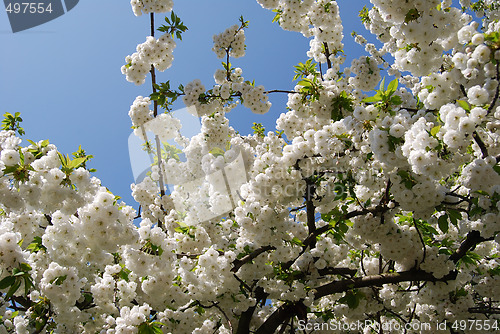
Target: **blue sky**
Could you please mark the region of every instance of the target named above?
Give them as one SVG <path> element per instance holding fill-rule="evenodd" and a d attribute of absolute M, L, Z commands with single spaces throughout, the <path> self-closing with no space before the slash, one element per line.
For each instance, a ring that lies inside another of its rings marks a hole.
<path fill-rule="evenodd" d="M 5 10 L 0 11 L 0 114 L 21 112 L 27 139 L 36 140 L 49 139 L 62 153 L 70 153 L 77 150 L 79 145 L 95 157 L 89 166 L 97 169 L 95 175 L 101 179 L 103 184 L 129 204 L 137 207 L 130 194 L 130 185 L 133 181 L 127 146 L 131 123 L 128 114 L 129 107 L 137 95 L 148 96 L 151 92 L 149 75 L 145 85 L 137 86 L 126 81 L 120 70 L 126 56 L 133 53 L 137 44 L 144 42 L 149 32 L 149 16 L 134 17 L 128 1 L 106 1 L 88 0 L 82 1 L 68 13 L 43 25 L 13 34 Z M 213 73 L 221 64 L 212 51 L 212 36 L 237 23 L 240 15 L 251 22 L 246 32 L 247 56 L 231 61 L 234 65 L 243 69 L 243 76 L 270 89 L 293 89 L 293 65 L 307 60 L 308 40 L 298 33 L 283 31 L 276 23 L 272 23 L 273 13 L 261 8 L 254 0 L 176 0 L 174 10 L 189 28 L 175 50 L 173 67 L 158 75 L 158 82 L 169 80 L 174 87 L 199 78 L 207 88 L 213 84 Z M 243 108 L 234 110 L 228 115 L 232 126 L 244 135 L 251 132 L 252 122 L 261 122 L 271 131 L 276 118 L 285 110 L 286 94 L 270 96 L 273 105 L 267 115 L 256 115 Z M 351 59 L 365 53 L 363 49 L 354 43 L 350 33 L 354 31 L 367 35 L 357 16 L 358 12 L 368 1 L 338 1 L 344 26 L 344 42 L 348 65 Z M 156 21 L 160 25 L 165 15 L 157 14 Z"/>

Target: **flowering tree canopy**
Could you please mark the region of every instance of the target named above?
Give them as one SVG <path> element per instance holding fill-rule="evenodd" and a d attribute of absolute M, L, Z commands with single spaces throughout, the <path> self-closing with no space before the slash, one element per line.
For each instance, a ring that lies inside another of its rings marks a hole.
<path fill-rule="evenodd" d="M 151 78 L 152 95 L 136 97 L 129 111 L 135 135 L 146 141 L 145 149 L 157 157 L 149 174 L 130 188 L 141 209 L 137 211 L 109 192 L 85 165 L 92 157 L 80 148 L 70 158 L 46 140 L 23 146 L 20 114 L 6 114 L 0 134 L 0 333 L 296 333 L 364 332 L 373 333 L 496 332 L 500 326 L 500 88 L 500 5 L 495 0 L 461 1 L 456 7 L 451 0 L 395 1 L 371 0 L 373 6 L 360 12 L 361 21 L 373 35 L 373 44 L 361 35 L 353 36 L 367 54 L 344 65 L 343 34 L 338 5 L 334 0 L 256 0 L 265 9 L 272 10 L 280 27 L 310 37 L 309 60 L 294 67 L 296 84 L 288 91 L 267 89 L 244 78 L 242 68 L 234 68 L 229 61 L 245 55 L 245 30 L 250 27 L 244 18 L 215 37 L 213 50 L 223 64 L 214 74 L 215 84 L 193 80 L 173 89 L 169 82 L 159 82 L 156 74 L 172 66 L 174 49 L 187 28 L 173 11 L 173 0 L 131 0 L 134 15 L 150 15 L 151 33 L 126 60 L 121 70 L 128 81 L 141 85 Z M 269 94 L 288 94 L 288 101 L 272 132 L 255 123 L 253 135 L 240 135 L 225 116 L 239 104 L 260 115 L 270 110 Z M 170 109 L 178 97 L 201 122 L 201 132 L 189 138 L 180 134 L 182 123 Z M 156 29 L 154 21 L 156 13 L 166 13 L 165 24 Z M 154 140 L 148 142 L 147 133 L 154 133 Z M 362 322 L 363 329 L 348 326 Z"/>

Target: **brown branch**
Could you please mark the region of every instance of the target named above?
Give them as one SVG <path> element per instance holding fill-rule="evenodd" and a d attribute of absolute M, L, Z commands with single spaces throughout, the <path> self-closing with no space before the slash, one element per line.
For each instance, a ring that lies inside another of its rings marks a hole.
<path fill-rule="evenodd" d="M 303 310 L 305 307 L 301 300 L 290 304 L 285 304 L 281 306 L 267 318 L 265 322 L 255 331 L 255 334 L 270 334 L 275 333 L 276 330 L 281 324 L 286 322 L 297 313 L 298 310 Z"/>
<path fill-rule="evenodd" d="M 315 301 L 328 295 L 345 292 L 357 288 L 380 286 L 385 284 L 405 282 L 422 281 L 427 281 L 436 282 L 440 281 L 444 282 L 455 279 L 457 275 L 457 271 L 453 271 L 438 280 L 433 275 L 422 270 L 412 270 L 410 271 L 391 273 L 387 273 L 376 275 L 355 278 L 338 281 L 334 281 L 314 289 Z M 275 333 L 276 329 L 290 318 L 296 315 L 303 305 L 302 301 L 298 301 L 293 303 L 283 305 L 270 315 L 254 334 L 268 334 Z"/>
<path fill-rule="evenodd" d="M 281 93 L 296 94 L 300 94 L 300 92 L 285 90 L 279 90 L 275 89 L 275 90 L 264 91 L 263 93 L 265 94 L 274 93 Z"/>
<path fill-rule="evenodd" d="M 165 194 L 165 188 L 163 180 L 162 166 L 161 143 L 159 138 L 156 134 L 155 139 L 157 151 L 158 162 L 159 174 L 159 178 L 158 183 L 159 183 L 161 199 Z M 152 87 L 153 93 L 156 93 L 156 75 L 154 65 L 151 65 L 151 71 L 150 69 L 152 83 Z M 150 27 L 151 31 L 150 33 L 153 38 L 155 34 L 154 13 L 150 13 Z M 158 103 L 156 99 L 153 102 L 154 109 L 153 107 L 153 114 L 155 118 L 158 114 Z M 162 228 L 163 222 L 158 218 L 158 227 Z M 161 210 L 164 211 L 163 205 L 161 205 Z"/>
<path fill-rule="evenodd" d="M 256 303 L 241 314 L 236 332 L 236 334 L 250 334 L 250 323 L 252 319 L 254 313 L 257 306 L 262 300 L 266 300 L 268 295 L 264 291 L 262 287 L 257 287 L 255 291 Z"/>
<path fill-rule="evenodd" d="M 290 210 L 290 214 L 292 212 L 298 211 L 302 209 L 306 208 L 306 205 L 301 205 L 303 206 L 297 207 L 295 208 Z"/>
<path fill-rule="evenodd" d="M 496 66 L 496 71 L 497 87 L 495 93 L 495 95 L 488 109 L 487 114 L 488 114 L 493 111 L 495 105 L 499 97 L 500 89 L 500 62 L 497 61 Z"/>
<path fill-rule="evenodd" d="M 357 211 L 353 211 L 340 217 L 339 220 L 345 220 L 356 217 L 356 216 L 365 215 L 369 213 L 371 213 L 375 214 L 380 212 L 384 212 L 388 210 L 387 208 L 377 207 L 375 209 L 371 210 L 366 209 Z M 304 247 L 306 247 L 318 236 L 332 229 L 334 227 L 331 225 L 325 225 L 319 228 L 318 228 L 303 241 Z"/>
<path fill-rule="evenodd" d="M 218 307 L 218 303 L 214 303 L 215 308 L 219 310 L 221 312 L 225 319 L 228 324 L 228 326 L 231 334 L 232 332 L 233 334 L 233 327 L 231 322 L 229 318 L 222 308 L 219 305 Z"/>
<path fill-rule="evenodd" d="M 240 259 L 237 259 L 233 261 L 233 267 L 230 272 L 237 272 L 241 266 L 251 261 L 261 254 L 267 251 L 277 249 L 273 246 L 267 245 L 269 246 L 263 246 L 255 250 L 251 253 L 247 255 Z"/>
<path fill-rule="evenodd" d="M 490 314 L 500 314 L 500 308 L 481 307 L 472 307 L 474 308 L 469 308 L 468 311 L 470 313 L 477 313 L 489 315 Z"/>
<path fill-rule="evenodd" d="M 423 257 L 421 262 L 419 263 L 423 263 L 425 261 L 426 257 L 426 246 L 421 233 L 419 229 L 417 223 L 416 225 L 415 220 L 413 220 L 414 226 L 418 234 L 420 240 L 422 244 L 423 250 Z"/>
<path fill-rule="evenodd" d="M 428 281 L 435 282 L 444 282 L 455 279 L 457 275 L 457 271 L 453 271 L 439 279 L 434 277 L 433 275 L 422 270 L 410 270 L 410 271 L 391 273 L 383 273 L 383 274 L 352 278 L 339 281 L 335 281 L 316 288 L 315 297 L 316 300 L 328 295 L 347 291 L 355 288 L 359 288 L 375 286 L 381 286 L 385 284 L 391 284 L 403 282 Z"/>
<path fill-rule="evenodd" d="M 177 259 L 187 258 L 192 259 L 196 259 L 201 255 L 202 255 L 201 253 L 195 254 L 176 253 L 175 255 Z"/>
<path fill-rule="evenodd" d="M 404 282 L 416 282 L 420 281 L 429 282 L 445 282 L 456 279 L 458 271 L 454 270 L 450 272 L 442 278 L 436 278 L 433 275 L 422 270 L 410 270 L 410 271 L 391 273 L 384 273 L 377 275 L 353 278 L 330 282 L 315 289 L 315 301 L 328 295 L 332 294 L 345 292 L 357 288 L 379 286 Z M 279 325 L 285 322 L 291 317 L 295 316 L 294 312 L 297 306 L 301 301 L 290 304 L 283 305 L 267 318 L 261 326 L 256 332 L 256 334 L 270 334 L 275 332 Z M 470 231 L 467 236 L 455 253 L 450 256 L 450 260 L 456 263 L 470 250 L 474 248 L 479 243 L 485 241 L 492 240 L 493 238 L 486 239 L 480 236 L 479 231 Z M 361 213 L 361 210 L 356 212 L 351 212 L 351 214 Z"/>
<path fill-rule="evenodd" d="M 460 84 L 460 90 L 464 97 L 467 97 L 467 92 L 466 94 L 465 88 L 463 84 Z"/>
<path fill-rule="evenodd" d="M 315 185 L 313 180 L 307 180 L 305 199 L 306 201 L 306 207 L 307 221 L 308 231 L 309 235 L 314 234 L 316 227 L 315 206 L 313 202 L 313 198 L 316 191 Z M 311 249 L 315 247 L 316 241 L 316 237 L 310 240 L 309 245 Z"/>
<path fill-rule="evenodd" d="M 226 79 L 229 83 L 231 80 L 231 73 L 229 63 L 230 65 L 230 57 L 229 53 L 230 51 L 230 47 L 225 50 L 226 52 Z"/>
<path fill-rule="evenodd" d="M 341 268 L 329 268 L 319 269 L 318 272 L 320 276 L 335 275 L 347 276 L 351 276 L 351 277 L 356 275 L 357 271 L 358 270 L 354 269 L 343 267 L 339 267 Z"/>
<path fill-rule="evenodd" d="M 257 306 L 257 304 L 253 306 L 252 306 L 242 313 L 239 320 L 238 325 L 236 332 L 236 334 L 249 334 L 250 332 L 250 323 L 252 319 L 253 315 L 254 312 Z"/>
<path fill-rule="evenodd" d="M 25 311 L 29 309 L 32 306 L 33 302 L 27 298 L 26 297 L 18 296 L 12 296 L 11 298 L 12 302 L 14 302 L 19 304 L 24 308 L 21 308 L 16 305 L 13 308 L 16 310 Z"/>
<path fill-rule="evenodd" d="M 485 144 L 482 140 L 476 130 L 473 133 L 473 137 L 475 141 L 480 148 L 482 153 L 482 157 L 483 159 L 489 156 L 487 148 Z"/>
<path fill-rule="evenodd" d="M 451 260 L 455 263 L 456 263 L 464 256 L 465 256 L 468 251 L 473 250 L 476 246 L 478 244 L 485 241 L 493 240 L 493 238 L 490 238 L 486 239 L 480 236 L 480 232 L 473 230 L 468 233 L 465 240 L 463 241 L 459 247 L 455 252 L 455 253 L 450 256 L 450 260 Z"/>
<path fill-rule="evenodd" d="M 332 64 L 330 59 L 329 58 L 331 54 L 330 53 L 327 42 L 325 42 L 323 43 L 325 50 L 325 54 L 327 62 L 328 69 L 330 69 L 332 68 Z"/>

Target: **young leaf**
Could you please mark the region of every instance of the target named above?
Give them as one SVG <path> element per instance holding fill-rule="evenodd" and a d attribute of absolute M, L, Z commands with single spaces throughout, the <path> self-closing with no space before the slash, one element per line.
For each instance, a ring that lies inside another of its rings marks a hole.
<path fill-rule="evenodd" d="M 443 233 L 447 233 L 449 228 L 448 221 L 448 217 L 447 215 L 443 215 L 438 218 L 438 225 L 440 229 Z"/>
<path fill-rule="evenodd" d="M 0 281 L 0 289 L 4 289 L 12 285 L 16 280 L 17 279 L 13 276 L 8 276 L 6 277 Z"/>
<path fill-rule="evenodd" d="M 390 82 L 387 88 L 387 92 L 391 95 L 397 90 L 398 86 L 398 80 L 397 78 Z"/>
<path fill-rule="evenodd" d="M 462 108 L 467 111 L 470 111 L 471 109 L 469 104 L 468 103 L 468 102 L 462 100 L 458 100 L 456 101 L 458 105 Z"/>

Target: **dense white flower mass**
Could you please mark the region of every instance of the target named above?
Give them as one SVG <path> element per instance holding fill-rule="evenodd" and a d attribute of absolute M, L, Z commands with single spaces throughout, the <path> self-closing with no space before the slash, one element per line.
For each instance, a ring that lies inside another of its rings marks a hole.
<path fill-rule="evenodd" d="M 226 64 L 215 71 L 212 84 L 195 79 L 175 90 L 157 82 L 165 103 L 159 101 L 160 94 L 136 97 L 129 110 L 133 131 L 143 141 L 151 131 L 161 143 L 145 145 L 155 160 L 145 178 L 130 187 L 139 210 L 132 209 L 103 186 L 88 167 L 90 157 L 82 149 L 67 157 L 46 140 L 25 144 L 21 137 L 23 131 L 15 117 L 6 113 L 0 133 L 0 333 L 184 333 L 211 334 L 301 332 L 426 333 L 442 332 L 439 324 L 447 324 L 447 333 L 496 333 L 500 327 L 500 96 L 500 8 L 495 1 L 459 1 L 464 10 L 449 0 L 398 1 L 372 0 L 373 7 L 360 12 L 363 23 L 381 43 L 379 48 L 357 33 L 354 38 L 368 52 L 344 66 L 342 25 L 336 0 L 256 0 L 263 8 L 273 10 L 281 27 L 310 37 L 309 61 L 295 66 L 296 82 L 289 90 L 266 90 L 243 77 L 243 69 Z M 169 68 L 175 43 L 170 32 L 157 39 L 148 36 L 121 68 L 128 81 L 143 84 L 149 71 Z M 254 122 L 252 135 L 241 135 L 225 115 L 239 105 L 259 115 L 271 110 L 268 94 L 287 93 L 286 107 L 276 120 L 276 132 Z M 245 21 L 215 36 L 213 51 L 225 61 L 245 55 Z M 200 132 L 188 138 L 181 135 L 184 123 L 167 109 L 180 96 L 190 112 L 201 120 Z M 171 11 L 172 1 L 130 1 L 135 15 Z M 464 320 L 474 321 L 475 328 L 463 328 Z M 473 12 L 485 18 L 479 31 L 479 19 L 473 19 Z"/>
<path fill-rule="evenodd" d="M 218 58 L 224 58 L 227 51 L 231 57 L 237 58 L 241 57 L 245 55 L 245 38 L 244 31 L 241 27 L 237 25 L 233 25 L 220 34 L 218 35 L 214 35 L 213 39 L 214 45 L 212 50 L 215 52 Z"/>
<path fill-rule="evenodd" d="M 144 83 L 146 77 L 152 66 L 156 69 L 162 72 L 170 67 L 173 61 L 173 51 L 176 46 L 176 43 L 169 33 L 165 33 L 158 39 L 151 36 L 148 36 L 145 42 L 137 46 L 137 52 L 125 58 L 126 64 L 122 66 L 121 70 L 126 76 L 127 81 L 140 85 Z"/>
<path fill-rule="evenodd" d="M 131 0 L 131 4 L 133 12 L 137 16 L 141 16 L 144 12 L 144 14 L 153 13 L 160 13 L 167 12 L 171 11 L 174 4 L 172 0 Z"/>

